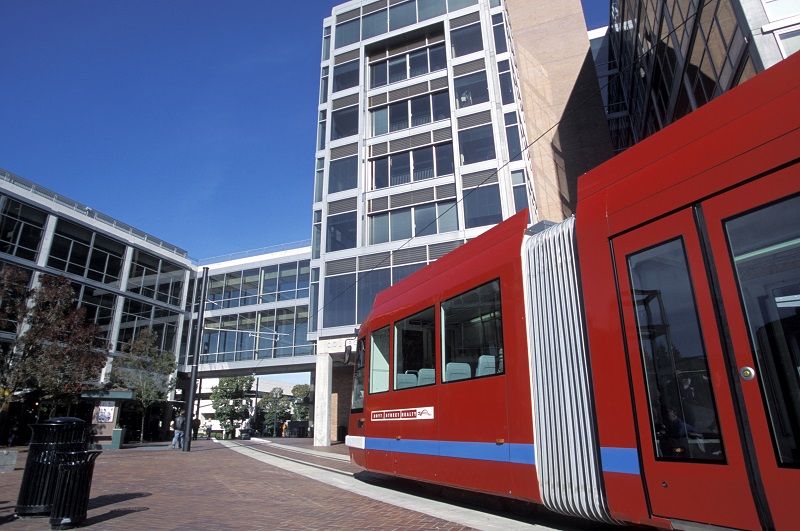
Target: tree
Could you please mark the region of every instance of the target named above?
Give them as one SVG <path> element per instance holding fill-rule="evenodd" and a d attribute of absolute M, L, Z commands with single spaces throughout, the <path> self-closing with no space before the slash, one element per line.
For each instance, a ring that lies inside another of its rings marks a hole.
<path fill-rule="evenodd" d="M 114 360 L 110 377 L 112 384 L 131 390 L 135 399 L 142 408 L 142 414 L 140 436 L 140 442 L 143 442 L 147 412 L 150 406 L 166 399 L 167 394 L 174 385 L 173 374 L 176 368 L 176 364 L 173 354 L 158 350 L 158 336 L 148 327 L 139 332 L 138 336 L 123 349 L 124 354 Z"/>
<path fill-rule="evenodd" d="M 299 421 L 309 420 L 309 400 L 311 389 L 310 385 L 306 384 L 297 384 L 292 389 L 292 394 L 295 400 L 294 411 L 294 416 L 295 420 L 301 420 Z"/>
<path fill-rule="evenodd" d="M 40 389 L 44 399 L 57 403 L 72 399 L 83 390 L 97 386 L 101 370 L 105 364 L 106 354 L 100 347 L 102 334 L 97 326 L 86 321 L 85 312 L 82 308 L 76 308 L 75 292 L 66 278 L 47 275 L 41 275 L 38 286 L 31 290 L 21 288 L 21 281 L 28 274 L 7 264 L 3 269 L 0 291 L 9 298 L 3 300 L 5 325 L 10 327 L 13 321 L 15 336 L 13 345 L 3 359 L 3 388 L 9 391 L 4 399 L 4 406 L 14 397 L 14 393 L 27 389 Z"/>
<path fill-rule="evenodd" d="M 279 387 L 274 387 L 271 392 L 263 397 L 258 403 L 259 407 L 263 412 L 265 427 L 270 430 L 274 436 L 278 436 L 277 427 L 285 421 L 291 419 L 291 400 L 283 394 L 283 389 Z"/>
<path fill-rule="evenodd" d="M 245 393 L 251 390 L 255 379 L 251 376 L 238 377 L 220 378 L 217 386 L 212 388 L 211 399 L 216 418 L 220 423 L 224 433 L 232 432 L 236 427 L 237 423 L 249 418 L 248 401 L 245 397 Z"/>
<path fill-rule="evenodd" d="M 20 336 L 24 319 L 28 309 L 27 304 L 31 292 L 28 288 L 30 281 L 30 273 L 17 267 L 5 264 L 0 271 L 0 330 L 14 335 L 15 338 Z M 15 394 L 28 386 L 30 378 L 18 361 L 19 355 L 15 342 L 0 344 L 0 387 L 2 387 L 2 404 L 0 408 L 3 412 L 7 411 L 11 401 L 15 399 Z"/>

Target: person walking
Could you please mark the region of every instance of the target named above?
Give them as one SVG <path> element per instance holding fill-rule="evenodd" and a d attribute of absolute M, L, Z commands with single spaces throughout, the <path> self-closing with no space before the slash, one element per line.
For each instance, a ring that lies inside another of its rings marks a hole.
<path fill-rule="evenodd" d="M 192 427 L 192 437 L 193 441 L 198 439 L 198 435 L 201 424 L 201 422 L 199 418 L 195 417 L 192 421 L 191 423 Z"/>
<path fill-rule="evenodd" d="M 184 434 L 185 424 L 186 420 L 182 411 L 178 415 L 173 422 L 173 426 L 174 434 L 171 446 L 174 450 L 177 446 L 178 449 L 183 449 L 184 439 Z"/>

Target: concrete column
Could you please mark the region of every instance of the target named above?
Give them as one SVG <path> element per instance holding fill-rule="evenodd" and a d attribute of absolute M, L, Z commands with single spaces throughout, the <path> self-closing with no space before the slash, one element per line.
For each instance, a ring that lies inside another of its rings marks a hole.
<path fill-rule="evenodd" d="M 57 217 L 52 214 L 48 214 L 47 219 L 45 224 L 37 258 L 36 264 L 41 267 L 46 267 L 52 245 L 55 230 L 57 222 Z"/>
<path fill-rule="evenodd" d="M 314 446 L 331 446 L 331 411 L 330 402 L 332 390 L 332 375 L 333 359 L 328 353 L 317 354 L 316 361 L 314 399 Z"/>
<path fill-rule="evenodd" d="M 182 313 L 176 328 L 175 353 L 176 361 L 179 367 L 181 364 L 181 350 L 185 346 L 182 344 L 183 326 L 189 326 L 189 334 L 191 334 L 192 313 L 190 308 L 188 315 L 188 325 L 186 322 L 187 320 Z M 185 309 L 186 307 L 188 292 L 188 288 L 190 281 L 190 271 L 186 269 L 184 276 L 180 304 L 181 309 Z M 183 359 L 183 364 L 188 364 L 188 352 L 185 352 Z M 186 347 L 191 344 L 191 338 L 187 335 Z"/>
<path fill-rule="evenodd" d="M 114 311 L 108 341 L 108 349 L 109 353 L 106 364 L 101 373 L 100 382 L 104 383 L 109 379 L 113 361 L 112 352 L 116 351 L 116 346 L 118 339 L 124 305 L 125 297 L 121 295 L 116 296 Z M 119 285 L 119 289 L 124 292 L 127 286 L 134 248 L 130 246 L 126 246 L 123 263 L 120 274 Z"/>

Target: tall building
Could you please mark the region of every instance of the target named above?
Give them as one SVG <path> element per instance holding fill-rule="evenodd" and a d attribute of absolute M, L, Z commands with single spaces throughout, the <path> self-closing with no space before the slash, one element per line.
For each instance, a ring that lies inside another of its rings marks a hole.
<path fill-rule="evenodd" d="M 579 0 L 552 3 L 541 0 L 355 0 L 335 6 L 323 25 L 312 231 L 310 337 L 317 341 L 316 398 L 329 394 L 333 361 L 341 359 L 377 293 L 525 207 L 533 219 L 559 220 L 571 213 L 577 176 L 609 156 L 610 148 Z M 346 421 L 316 417 L 316 425 Z M 317 444 L 326 444 L 319 429 Z M 317 416 L 331 408 L 316 407 Z M 531 150 L 524 147 L 537 138 Z"/>
<path fill-rule="evenodd" d="M 611 4 L 609 33 L 609 65 L 619 73 L 609 79 L 609 99 L 614 102 L 624 102 L 624 108 L 612 110 L 609 114 L 618 113 L 610 120 L 612 139 L 615 149 L 623 149 L 641 140 L 784 58 L 800 48 L 800 4 L 795 0 L 695 0 L 680 2 L 661 0 L 613 0 Z"/>

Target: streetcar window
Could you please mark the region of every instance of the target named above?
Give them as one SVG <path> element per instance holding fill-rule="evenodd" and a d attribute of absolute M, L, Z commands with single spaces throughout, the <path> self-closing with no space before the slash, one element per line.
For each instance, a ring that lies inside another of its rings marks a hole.
<path fill-rule="evenodd" d="M 435 316 L 434 309 L 432 307 L 395 323 L 395 373 L 394 390 L 415 387 L 435 383 L 435 378 L 431 379 L 427 377 L 435 367 L 435 359 L 434 326 Z"/>
<path fill-rule="evenodd" d="M 371 333 L 370 356 L 369 389 L 370 394 L 389 391 L 389 328 L 388 326 Z"/>
<path fill-rule="evenodd" d="M 762 384 L 769 417 L 771 433 L 779 462 L 785 466 L 800 467 L 800 196 L 795 196 L 728 221 L 725 226 L 731 249 L 738 283 L 757 363 L 756 373 Z"/>
<path fill-rule="evenodd" d="M 504 372 L 500 285 L 499 279 L 441 303 L 442 336 L 444 362 L 443 382 L 475 378 L 500 374 Z"/>
<path fill-rule="evenodd" d="M 633 293 L 640 348 L 643 360 L 656 458 L 660 460 L 699 461 L 721 461 L 725 459 L 706 355 L 684 247 L 682 239 L 675 239 L 627 257 Z"/>
<path fill-rule="evenodd" d="M 363 374 L 364 364 L 364 360 L 365 338 L 358 339 L 358 344 L 355 362 L 354 379 L 352 396 L 351 409 L 354 410 L 363 410 L 364 390 Z"/>

